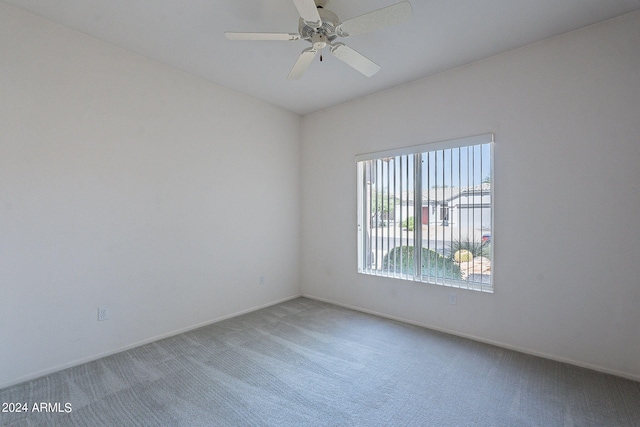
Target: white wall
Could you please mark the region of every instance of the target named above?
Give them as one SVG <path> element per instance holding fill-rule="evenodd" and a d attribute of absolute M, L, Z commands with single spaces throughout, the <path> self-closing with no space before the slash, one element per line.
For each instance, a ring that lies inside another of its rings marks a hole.
<path fill-rule="evenodd" d="M 300 207 L 299 189 L 301 117 L 116 48 L 0 3 L 0 387 L 183 329 L 299 295 L 299 235 Z M 97 306 L 109 306 L 111 320 L 97 323 Z M 264 273 L 267 283 L 260 287 L 258 277 Z"/>
<path fill-rule="evenodd" d="M 306 116 L 303 123 L 303 233 L 302 293 L 307 295 L 530 352 L 634 378 L 640 380 L 640 281 L 639 243 L 640 215 L 640 13 L 634 13 L 340 106 Z M 356 154 L 474 135 L 495 131 L 495 294 L 456 290 L 458 305 L 448 305 L 449 288 L 365 276 L 356 274 Z M 607 215 L 604 219 L 594 205 L 606 207 Z"/>
<path fill-rule="evenodd" d="M 633 14 L 305 117 L 301 128 L 300 117 L 126 52 L 0 3 L 0 387 L 191 327 L 300 294 L 300 275 L 304 294 L 638 379 L 640 368 L 640 265 L 638 258 L 640 131 L 640 13 Z M 355 154 L 477 134 L 496 132 L 495 295 L 457 290 L 457 306 L 446 304 L 450 289 L 358 275 L 356 271 Z M 97 306 L 109 306 L 112 318 L 105 322 L 96 322 Z M 594 204 L 611 207 L 604 221 Z M 261 273 L 267 276 L 267 285 L 257 284 Z M 302 166 L 298 164 L 302 130 Z"/>

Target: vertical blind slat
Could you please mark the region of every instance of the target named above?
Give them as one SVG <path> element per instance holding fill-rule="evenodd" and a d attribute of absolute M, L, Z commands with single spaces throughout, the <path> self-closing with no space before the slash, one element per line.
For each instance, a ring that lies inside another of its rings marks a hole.
<path fill-rule="evenodd" d="M 445 148 L 416 154 L 396 154 L 371 160 L 360 160 L 358 170 L 363 176 L 358 181 L 362 187 L 359 191 L 360 235 L 359 240 L 359 271 L 389 277 L 398 277 L 470 289 L 492 290 L 492 282 L 485 247 L 490 238 L 484 238 L 485 234 L 491 235 L 492 221 L 491 161 L 492 143 Z M 464 259 L 453 256 L 460 249 L 468 249 L 476 258 Z"/>

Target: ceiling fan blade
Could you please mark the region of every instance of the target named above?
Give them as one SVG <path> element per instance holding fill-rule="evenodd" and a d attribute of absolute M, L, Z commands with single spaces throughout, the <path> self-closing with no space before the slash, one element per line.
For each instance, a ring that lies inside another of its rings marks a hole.
<path fill-rule="evenodd" d="M 342 37 L 346 37 L 353 35 L 361 34 L 404 22 L 410 19 L 413 15 L 413 10 L 409 1 L 404 1 L 351 19 L 349 19 L 343 22 L 336 28 L 336 32 Z"/>
<path fill-rule="evenodd" d="M 296 62 L 290 72 L 287 78 L 289 80 L 296 80 L 301 78 L 306 71 L 317 54 L 318 50 L 312 47 L 310 47 L 302 51 Z"/>
<path fill-rule="evenodd" d="M 293 41 L 298 40 L 301 38 L 299 34 L 289 33 L 275 33 L 235 32 L 225 32 L 225 37 L 230 40 L 238 40 L 281 41 Z"/>
<path fill-rule="evenodd" d="M 322 25 L 322 21 L 318 11 L 314 0 L 293 0 L 294 3 L 301 17 L 306 24 L 313 28 L 318 28 Z"/>
<path fill-rule="evenodd" d="M 368 77 L 372 76 L 380 70 L 380 66 L 375 63 L 343 43 L 337 43 L 332 45 L 330 50 L 332 54 L 356 70 Z"/>

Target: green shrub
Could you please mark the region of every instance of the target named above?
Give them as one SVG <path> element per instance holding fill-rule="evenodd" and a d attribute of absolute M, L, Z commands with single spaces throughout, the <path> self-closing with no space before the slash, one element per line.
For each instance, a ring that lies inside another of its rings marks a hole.
<path fill-rule="evenodd" d="M 409 218 L 403 221 L 401 226 L 409 231 L 413 231 L 414 229 L 414 217 L 409 217 Z"/>
<path fill-rule="evenodd" d="M 422 276 L 437 276 L 442 278 L 455 279 L 461 279 L 460 267 L 452 260 L 443 256 L 436 252 L 427 248 L 422 248 L 422 263 Z M 394 273 L 413 274 L 414 246 L 402 246 L 394 248 L 385 255 L 382 262 L 382 268 Z"/>

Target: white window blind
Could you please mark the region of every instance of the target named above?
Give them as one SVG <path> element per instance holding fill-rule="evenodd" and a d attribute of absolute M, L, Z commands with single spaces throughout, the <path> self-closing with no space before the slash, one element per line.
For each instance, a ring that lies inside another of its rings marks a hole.
<path fill-rule="evenodd" d="M 358 272 L 365 274 L 397 278 L 484 291 L 493 291 L 492 269 L 493 257 L 493 135 L 489 134 L 438 143 L 356 156 L 358 183 Z"/>

